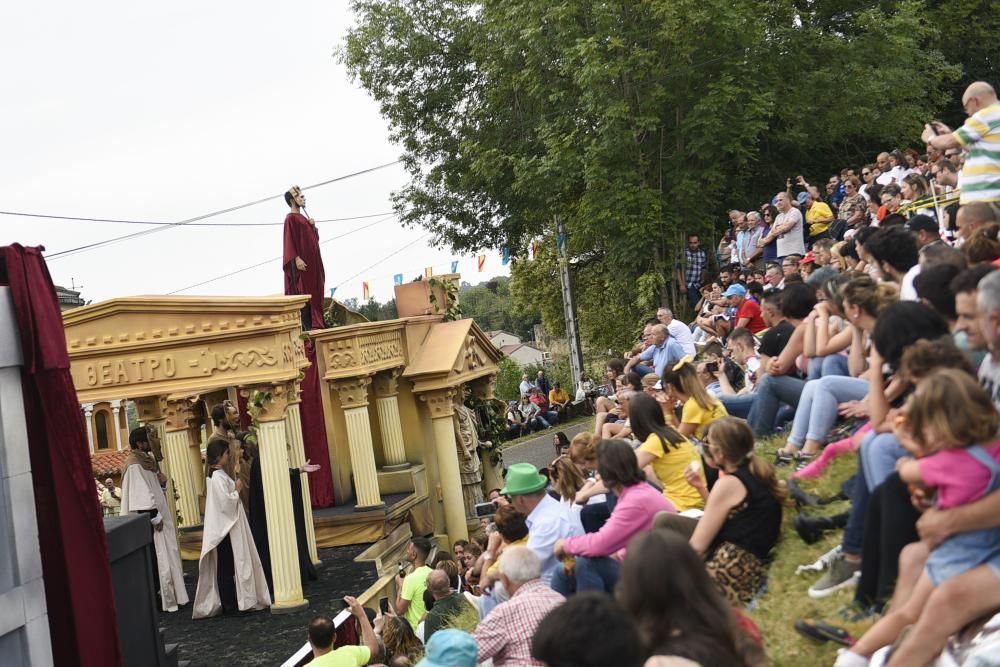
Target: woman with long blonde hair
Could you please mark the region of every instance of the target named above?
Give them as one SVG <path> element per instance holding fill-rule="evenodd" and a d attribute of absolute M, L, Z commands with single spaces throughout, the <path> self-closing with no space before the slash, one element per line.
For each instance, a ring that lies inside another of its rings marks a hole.
<path fill-rule="evenodd" d="M 677 364 L 664 370 L 662 381 L 664 389 L 668 389 L 673 399 L 683 405 L 681 418 L 678 432 L 685 437 L 701 438 L 706 428 L 711 422 L 728 414 L 722 403 L 710 394 L 699 378 L 691 356 L 685 356 Z"/>

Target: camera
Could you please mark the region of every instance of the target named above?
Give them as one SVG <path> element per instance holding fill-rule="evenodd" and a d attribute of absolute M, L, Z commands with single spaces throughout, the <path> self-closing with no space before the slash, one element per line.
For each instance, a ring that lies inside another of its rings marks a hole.
<path fill-rule="evenodd" d="M 713 362 L 709 362 L 705 364 L 705 371 L 709 373 L 714 373 L 718 372 L 719 368 L 719 363 L 714 361 Z"/>

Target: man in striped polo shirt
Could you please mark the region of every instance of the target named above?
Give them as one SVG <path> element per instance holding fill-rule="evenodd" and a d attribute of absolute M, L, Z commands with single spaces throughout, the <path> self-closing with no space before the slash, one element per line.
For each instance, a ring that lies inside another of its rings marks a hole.
<path fill-rule="evenodd" d="M 976 202 L 988 203 L 995 211 L 1000 212 L 1000 106 L 994 88 L 985 81 L 973 82 L 966 90 L 962 99 L 963 107 L 969 116 L 964 125 L 953 132 L 942 123 L 935 121 L 925 127 L 922 138 L 926 144 L 942 150 L 960 147 L 968 151 L 968 156 L 959 177 L 960 205 Z"/>

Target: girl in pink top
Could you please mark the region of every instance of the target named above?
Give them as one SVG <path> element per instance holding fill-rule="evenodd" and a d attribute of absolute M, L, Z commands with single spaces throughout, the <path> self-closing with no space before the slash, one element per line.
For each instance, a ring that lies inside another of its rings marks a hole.
<path fill-rule="evenodd" d="M 661 511 L 676 512 L 675 507 L 662 493 L 647 482 L 631 446 L 625 440 L 602 440 L 597 447 L 597 467 L 603 484 L 618 495 L 618 500 L 609 518 L 599 531 L 557 541 L 554 547 L 556 556 L 563 559 L 575 555 L 575 564 L 570 573 L 565 568 L 557 571 L 551 587 L 564 595 L 586 590 L 599 590 L 612 593 L 617 582 L 621 566 L 621 552 L 633 537 L 652 528 L 655 515 Z"/>
<path fill-rule="evenodd" d="M 1000 442 L 996 441 L 1000 418 L 988 395 L 968 372 L 954 369 L 940 369 L 919 383 L 904 412 L 897 417 L 894 431 L 901 444 L 918 458 L 903 458 L 896 465 L 901 479 L 913 486 L 925 487 L 928 493 L 936 492 L 935 506 L 939 509 L 947 509 L 970 503 L 1000 488 Z M 914 623 L 962 627 L 962 619 L 948 618 L 930 619 L 941 606 L 930 599 L 936 587 L 983 564 L 990 565 L 1000 577 L 1000 527 L 956 534 L 931 551 L 924 571 L 907 600 L 876 623 L 850 650 L 838 658 L 837 665 L 867 664 L 867 658 L 878 649 L 895 641 L 903 628 Z"/>

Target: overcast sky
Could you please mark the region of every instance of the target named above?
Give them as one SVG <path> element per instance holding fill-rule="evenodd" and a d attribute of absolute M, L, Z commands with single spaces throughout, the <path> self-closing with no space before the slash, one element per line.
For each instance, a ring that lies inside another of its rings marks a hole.
<path fill-rule="evenodd" d="M 96 3 L 62 2 L 3 3 L 0 13 L 0 59 L 4 62 L 0 106 L 0 210 L 72 216 L 174 222 L 283 192 L 290 184 L 305 186 L 398 159 L 374 100 L 352 82 L 332 56 L 353 19 L 345 0 L 286 3 L 236 1 L 157 3 L 108 0 Z M 178 227 L 48 262 L 55 283 L 83 285 L 82 297 L 94 301 L 134 294 L 163 294 L 281 255 L 281 227 Z M 421 241 L 354 278 L 349 277 L 427 233 L 421 229 L 406 229 L 391 219 L 322 246 L 328 288 L 337 286 L 337 298 L 361 297 L 361 281 L 368 280 L 374 298 L 391 298 L 393 274 L 403 273 L 407 281 L 429 266 L 444 274 L 456 258 L 464 280 L 474 283 L 507 272 L 496 252 L 489 252 L 484 273 L 477 273 L 475 256 L 460 257 Z M 390 212 L 390 194 L 406 182 L 399 165 L 306 192 L 309 212 L 316 220 Z M 49 254 L 147 228 L 133 225 L 58 221 L 0 215 L 0 244 L 44 245 Z M 280 260 L 182 293 L 195 295 L 262 295 L 282 292 Z M 205 222 L 282 222 L 288 208 L 277 200 L 211 219 Z M 372 224 L 378 218 L 320 224 L 321 240 Z"/>

